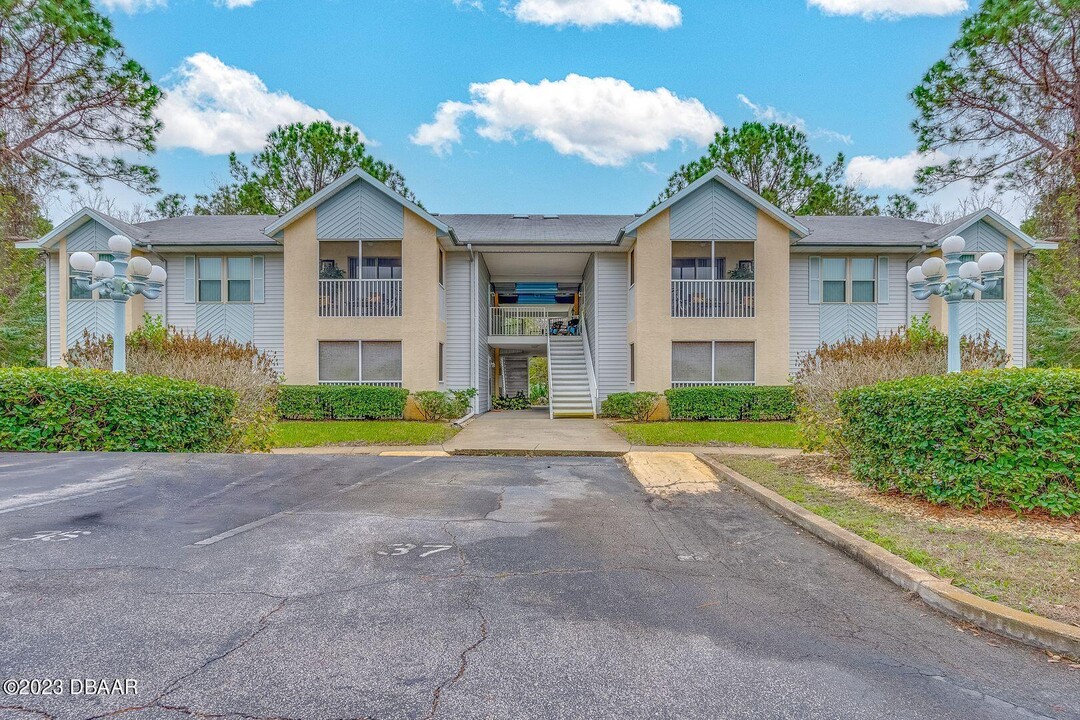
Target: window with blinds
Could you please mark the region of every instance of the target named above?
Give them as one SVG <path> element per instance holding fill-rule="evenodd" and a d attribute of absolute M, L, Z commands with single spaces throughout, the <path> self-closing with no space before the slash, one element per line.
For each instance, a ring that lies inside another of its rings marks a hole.
<path fill-rule="evenodd" d="M 755 382 L 755 347 L 753 342 L 705 341 L 707 342 L 672 342 L 672 385 L 700 385 L 751 384 Z"/>

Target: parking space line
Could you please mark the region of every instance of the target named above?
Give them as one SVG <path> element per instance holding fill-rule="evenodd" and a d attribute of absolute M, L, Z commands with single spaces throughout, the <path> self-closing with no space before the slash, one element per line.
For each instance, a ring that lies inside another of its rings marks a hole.
<path fill-rule="evenodd" d="M 4 514 L 66 501 L 87 497 L 98 494 L 128 487 L 131 485 L 123 484 L 121 485 L 114 485 L 78 494 L 73 494 L 37 502 L 18 505 L 11 507 L 0 509 L 0 514 Z"/>
<path fill-rule="evenodd" d="M 368 482 L 373 481 L 420 463 L 430 460 L 430 457 L 422 457 L 403 465 L 383 471 L 348 486 L 307 501 L 288 510 L 281 511 L 220 533 L 211 537 L 192 543 L 191 547 L 202 547 L 212 545 L 247 531 L 269 523 L 281 517 L 297 513 L 308 506 L 321 502 L 334 495 L 348 492 Z"/>

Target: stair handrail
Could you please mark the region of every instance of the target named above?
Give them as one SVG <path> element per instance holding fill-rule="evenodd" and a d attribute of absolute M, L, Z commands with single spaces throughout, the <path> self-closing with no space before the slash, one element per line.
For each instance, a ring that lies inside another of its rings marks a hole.
<path fill-rule="evenodd" d="M 598 396 L 597 381 L 592 359 L 584 310 L 582 308 L 580 322 L 577 324 L 581 331 L 581 335 L 588 378 L 590 391 L 590 400 L 592 407 L 592 413 L 594 420 L 597 416 L 597 404 Z"/>

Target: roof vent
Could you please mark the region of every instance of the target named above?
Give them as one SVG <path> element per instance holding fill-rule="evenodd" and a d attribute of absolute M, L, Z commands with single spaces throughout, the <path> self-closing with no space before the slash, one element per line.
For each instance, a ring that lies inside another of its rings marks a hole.
<path fill-rule="evenodd" d="M 512 216 L 515 219 L 529 219 L 530 216 L 527 214 L 516 214 Z"/>
<path fill-rule="evenodd" d="M 545 216 L 544 214 L 544 219 L 552 220 L 559 219 L 559 215 L 550 214 L 546 214 Z"/>

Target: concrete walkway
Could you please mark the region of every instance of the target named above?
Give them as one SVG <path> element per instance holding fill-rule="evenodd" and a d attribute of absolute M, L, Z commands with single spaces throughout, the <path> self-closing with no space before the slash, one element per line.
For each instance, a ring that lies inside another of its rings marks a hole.
<path fill-rule="evenodd" d="M 550 419 L 546 408 L 515 411 L 489 412 L 468 422 L 462 431 L 443 446 L 446 451 L 456 453 L 503 451 L 521 453 L 548 453 L 620 455 L 630 450 L 630 443 L 616 433 L 603 420 L 583 419 Z"/>

